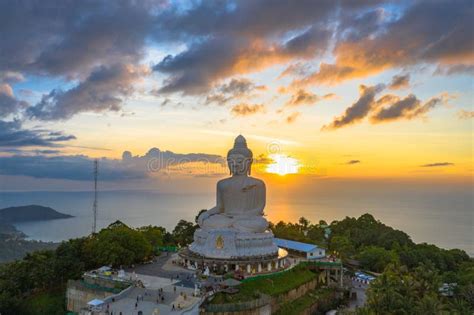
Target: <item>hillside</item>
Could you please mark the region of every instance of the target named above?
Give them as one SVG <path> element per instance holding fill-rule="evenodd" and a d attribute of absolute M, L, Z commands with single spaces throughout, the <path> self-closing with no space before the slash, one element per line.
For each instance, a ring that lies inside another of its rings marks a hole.
<path fill-rule="evenodd" d="M 51 208 L 37 205 L 29 205 L 27 206 L 22 206 L 5 208 L 0 210 L 0 221 L 5 222 L 14 222 L 37 221 L 69 218 L 73 216 L 61 213 Z"/>

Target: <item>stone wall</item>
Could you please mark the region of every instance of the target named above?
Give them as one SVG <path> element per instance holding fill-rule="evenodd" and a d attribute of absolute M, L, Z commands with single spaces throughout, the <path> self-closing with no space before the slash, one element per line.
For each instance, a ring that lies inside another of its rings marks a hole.
<path fill-rule="evenodd" d="M 113 293 L 105 291 L 89 288 L 83 285 L 81 280 L 69 280 L 68 282 L 66 294 L 67 300 L 67 310 L 79 313 L 82 309 L 87 307 L 87 303 L 91 300 L 96 298 L 104 300 L 108 297 L 113 295 Z"/>
<path fill-rule="evenodd" d="M 294 300 L 301 297 L 311 290 L 315 289 L 316 288 L 318 283 L 318 279 L 317 278 L 285 293 L 272 298 L 271 307 L 271 313 L 275 313 L 280 307 L 283 303 L 286 303 Z"/>
<path fill-rule="evenodd" d="M 301 297 L 310 291 L 316 288 L 318 284 L 318 280 L 317 278 L 285 293 L 271 298 L 268 304 L 251 309 L 241 311 L 229 312 L 211 312 L 203 310 L 199 314 L 206 315 L 269 315 L 277 312 L 281 305 L 285 303 L 289 302 Z M 317 305 L 314 306 L 317 307 Z"/>

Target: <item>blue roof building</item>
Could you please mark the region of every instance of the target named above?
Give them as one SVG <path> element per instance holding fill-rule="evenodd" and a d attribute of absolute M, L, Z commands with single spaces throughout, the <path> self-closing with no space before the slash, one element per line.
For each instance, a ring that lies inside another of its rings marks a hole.
<path fill-rule="evenodd" d="M 303 255 L 308 259 L 317 259 L 325 257 L 325 249 L 321 248 L 314 244 L 305 243 L 289 240 L 277 238 L 274 238 L 274 242 L 278 247 L 283 248 L 292 252 L 295 252 L 301 255 Z"/>

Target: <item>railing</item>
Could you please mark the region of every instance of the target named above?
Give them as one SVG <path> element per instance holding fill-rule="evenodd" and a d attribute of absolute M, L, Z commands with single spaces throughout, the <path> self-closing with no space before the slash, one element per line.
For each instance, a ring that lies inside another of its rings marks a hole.
<path fill-rule="evenodd" d="M 257 299 L 249 301 L 232 303 L 220 304 L 207 304 L 203 305 L 204 309 L 208 312 L 234 312 L 260 308 L 271 303 L 271 296 L 261 294 L 261 297 Z"/>
<path fill-rule="evenodd" d="M 342 262 L 340 260 L 338 261 L 333 261 L 335 262 L 327 261 L 308 261 L 302 262 L 300 263 L 308 266 L 312 266 L 331 267 L 340 267 L 342 266 Z"/>

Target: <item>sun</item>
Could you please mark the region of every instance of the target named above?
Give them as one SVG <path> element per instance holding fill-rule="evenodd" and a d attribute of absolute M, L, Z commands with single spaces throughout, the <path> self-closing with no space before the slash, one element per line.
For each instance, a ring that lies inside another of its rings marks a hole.
<path fill-rule="evenodd" d="M 269 164 L 266 169 L 266 172 L 281 175 L 281 176 L 289 174 L 297 174 L 300 166 L 298 160 L 289 156 L 281 154 L 273 154 L 269 156 L 273 163 Z"/>

